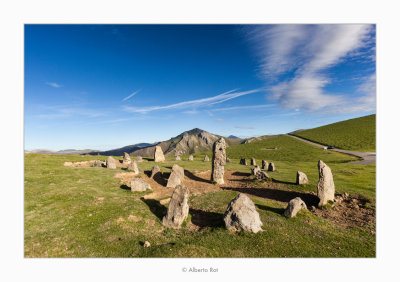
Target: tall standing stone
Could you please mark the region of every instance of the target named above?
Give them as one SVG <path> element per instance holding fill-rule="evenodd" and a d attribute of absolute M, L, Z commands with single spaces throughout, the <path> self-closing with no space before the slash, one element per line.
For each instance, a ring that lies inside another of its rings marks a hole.
<path fill-rule="evenodd" d="M 270 164 L 269 162 L 268 171 L 275 171 L 275 166 L 273 162 L 271 162 Z"/>
<path fill-rule="evenodd" d="M 241 158 L 240 160 L 240 164 L 243 165 L 247 165 L 247 162 L 245 158 Z"/>
<path fill-rule="evenodd" d="M 131 161 L 131 159 L 128 153 L 124 152 L 123 163 L 123 164 L 128 165 Z"/>
<path fill-rule="evenodd" d="M 133 161 L 131 161 L 128 165 L 127 170 L 132 171 L 136 174 L 139 174 L 139 170 L 136 162 L 135 160 Z"/>
<path fill-rule="evenodd" d="M 268 162 L 266 160 L 262 160 L 262 169 L 268 169 Z"/>
<path fill-rule="evenodd" d="M 181 183 L 184 178 L 184 169 L 176 164 L 174 164 L 171 171 L 167 184 L 167 187 L 174 188 L 181 184 Z"/>
<path fill-rule="evenodd" d="M 251 163 L 250 164 L 254 166 L 256 165 L 256 161 L 255 158 L 251 158 Z"/>
<path fill-rule="evenodd" d="M 168 208 L 167 213 L 163 218 L 162 222 L 164 226 L 175 228 L 180 228 L 185 219 L 187 218 L 189 210 L 188 200 L 189 198 L 189 189 L 182 185 L 178 185 L 175 189 L 171 197 Z"/>
<path fill-rule="evenodd" d="M 249 197 L 244 194 L 240 194 L 230 202 L 224 215 L 224 220 L 226 228 L 231 231 L 240 231 L 242 230 L 251 232 L 256 233 L 262 230 L 261 226 L 263 225 L 260 219 L 259 213 L 256 210 L 255 206 L 253 202 Z"/>
<path fill-rule="evenodd" d="M 165 161 L 165 158 L 161 147 L 160 146 L 156 146 L 155 148 L 154 157 L 154 161 L 157 162 L 161 162 Z"/>
<path fill-rule="evenodd" d="M 106 161 L 106 167 L 112 169 L 116 169 L 116 164 L 115 159 L 110 156 L 109 156 Z"/>
<path fill-rule="evenodd" d="M 204 162 L 209 162 L 209 157 L 206 155 L 204 158 Z"/>
<path fill-rule="evenodd" d="M 299 185 L 308 184 L 308 179 L 306 174 L 300 171 L 297 171 L 296 180 L 296 184 Z"/>
<path fill-rule="evenodd" d="M 319 204 L 317 205 L 320 207 L 325 205 L 329 202 L 327 201 L 334 201 L 335 187 L 331 170 L 322 160 L 319 160 L 318 164 L 319 174 L 319 180 L 317 186 L 317 195 L 320 200 Z"/>
<path fill-rule="evenodd" d="M 216 182 L 218 184 L 224 184 L 224 167 L 226 163 L 226 145 L 225 140 L 224 138 L 220 138 L 214 143 L 213 147 L 212 168 L 211 180 L 212 182 Z"/>

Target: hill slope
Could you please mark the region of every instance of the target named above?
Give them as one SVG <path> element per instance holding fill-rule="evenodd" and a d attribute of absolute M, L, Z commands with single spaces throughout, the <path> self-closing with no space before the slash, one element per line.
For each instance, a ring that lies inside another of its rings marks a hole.
<path fill-rule="evenodd" d="M 374 114 L 362 117 L 339 122 L 319 127 L 313 129 L 297 131 L 289 134 L 296 136 L 325 145 L 332 145 L 338 148 L 348 150 L 365 151 L 376 152 L 376 115 Z"/>
<path fill-rule="evenodd" d="M 191 130 L 184 132 L 177 136 L 149 147 L 131 153 L 132 156 L 152 157 L 155 149 L 155 145 L 160 146 L 166 156 L 184 155 L 189 154 L 198 153 L 206 151 L 211 150 L 214 142 L 221 137 L 200 129 L 196 128 Z M 239 144 L 241 141 L 241 139 L 235 138 L 224 138 L 228 146 Z"/>

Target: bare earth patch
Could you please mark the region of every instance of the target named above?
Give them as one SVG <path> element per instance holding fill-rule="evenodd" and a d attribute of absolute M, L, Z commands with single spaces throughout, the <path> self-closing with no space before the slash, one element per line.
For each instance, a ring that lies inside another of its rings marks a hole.
<path fill-rule="evenodd" d="M 363 199 L 350 197 L 350 196 L 339 195 L 335 197 L 335 202 L 331 208 L 326 208 L 320 209 L 312 207 L 311 212 L 317 216 L 322 217 L 340 225 L 346 228 L 355 227 L 370 227 L 372 233 L 375 233 L 376 227 L 375 222 L 376 214 L 375 209 L 365 207 L 368 202 Z"/>

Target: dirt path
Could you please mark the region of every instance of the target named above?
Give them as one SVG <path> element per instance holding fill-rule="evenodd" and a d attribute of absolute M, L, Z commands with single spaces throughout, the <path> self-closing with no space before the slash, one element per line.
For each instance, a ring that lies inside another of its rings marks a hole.
<path fill-rule="evenodd" d="M 353 164 L 376 164 L 376 153 L 374 152 L 363 152 L 351 151 L 339 149 L 329 149 L 332 151 L 355 156 L 359 157 L 363 159 L 362 161 L 354 162 L 350 163 Z M 326 147 L 325 145 L 321 145 L 321 144 L 310 141 L 296 136 L 290 135 L 286 135 L 309 144 L 322 148 Z"/>

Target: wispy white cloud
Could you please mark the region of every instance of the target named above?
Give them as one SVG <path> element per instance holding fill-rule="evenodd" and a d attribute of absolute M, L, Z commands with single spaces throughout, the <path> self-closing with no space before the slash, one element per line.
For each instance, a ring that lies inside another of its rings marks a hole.
<path fill-rule="evenodd" d="M 270 108 L 276 106 L 273 104 L 267 104 L 263 105 L 256 105 L 242 106 L 238 106 L 230 107 L 220 108 L 210 109 L 210 111 L 230 111 L 240 110 L 255 109 Z"/>
<path fill-rule="evenodd" d="M 266 81 L 270 83 L 275 81 L 279 78 L 285 80 L 275 84 L 269 88 L 268 98 L 277 101 L 285 108 L 309 111 L 332 111 L 340 105 L 342 111 L 346 108 L 351 108 L 343 106 L 354 103 L 346 93 L 327 93 L 324 88 L 331 83 L 331 78 L 325 71 L 344 60 L 360 55 L 361 49 L 368 49 L 372 51 L 366 52 L 371 58 L 375 44 L 372 25 L 358 25 L 335 25 L 292 25 L 258 26 L 250 33 L 253 42 L 257 43 L 261 71 Z M 373 99 L 364 99 L 364 102 L 373 103 Z M 366 107 L 359 107 L 360 111 Z"/>
<path fill-rule="evenodd" d="M 37 107 L 40 109 L 44 112 L 45 110 L 45 113 L 39 114 L 35 116 L 41 118 L 45 119 L 68 118 L 72 117 L 81 116 L 89 118 L 93 118 L 105 116 L 107 115 L 104 111 L 87 108 L 79 107 L 72 107 L 52 106 L 46 106 L 42 105 Z"/>
<path fill-rule="evenodd" d="M 140 90 L 138 90 L 134 92 L 129 95 L 121 100 L 121 101 L 125 101 L 136 95 L 136 94 L 140 92 Z"/>
<path fill-rule="evenodd" d="M 59 84 L 54 82 L 46 82 L 45 84 L 55 88 L 59 88 L 63 86 Z"/>
<path fill-rule="evenodd" d="M 235 128 L 240 129 L 254 129 L 254 127 L 244 126 L 236 125 Z"/>
<path fill-rule="evenodd" d="M 221 118 L 216 118 L 215 121 L 218 122 L 224 122 L 225 120 Z"/>
<path fill-rule="evenodd" d="M 259 89 L 249 90 L 250 91 L 235 92 L 236 88 L 227 92 L 211 97 L 181 102 L 179 103 L 162 106 L 141 107 L 141 108 L 137 107 L 125 106 L 122 109 L 128 112 L 145 114 L 149 112 L 162 110 L 179 109 L 188 109 L 186 108 L 196 109 L 200 107 L 204 107 L 209 106 L 220 103 L 246 95 L 248 95 L 259 92 L 261 91 Z"/>

